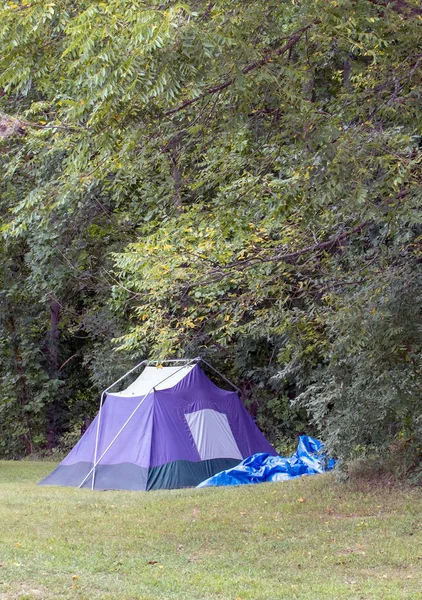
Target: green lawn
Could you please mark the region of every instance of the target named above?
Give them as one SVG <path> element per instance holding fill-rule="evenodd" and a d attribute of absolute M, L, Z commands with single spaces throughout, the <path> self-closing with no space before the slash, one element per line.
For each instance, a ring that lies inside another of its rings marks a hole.
<path fill-rule="evenodd" d="M 422 598 L 422 495 L 420 490 L 379 490 L 361 493 L 335 483 L 331 475 L 302 478 L 296 481 L 231 488 L 150 492 L 94 492 L 69 488 L 38 487 L 34 485 L 55 466 L 45 462 L 0 462 L 0 599 L 53 599 L 151 600 L 172 599 L 197 600 L 374 599 Z"/>

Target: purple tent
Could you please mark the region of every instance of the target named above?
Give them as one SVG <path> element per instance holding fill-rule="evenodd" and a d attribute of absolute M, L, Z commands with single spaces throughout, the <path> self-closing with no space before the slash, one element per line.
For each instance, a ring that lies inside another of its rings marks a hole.
<path fill-rule="evenodd" d="M 183 365 L 163 367 L 146 366 L 139 378 L 122 392 L 104 394 L 99 413 L 87 431 L 65 459 L 40 485 L 54 485 L 109 489 L 146 490 L 191 487 L 219 472 L 233 467 L 252 454 L 265 452 L 276 456 L 275 451 L 251 419 L 236 392 L 220 389 L 207 377 L 196 360 Z"/>

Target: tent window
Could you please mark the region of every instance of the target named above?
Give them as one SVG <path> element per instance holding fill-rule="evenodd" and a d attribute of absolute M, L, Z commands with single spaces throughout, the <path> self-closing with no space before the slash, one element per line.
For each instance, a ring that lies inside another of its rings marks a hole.
<path fill-rule="evenodd" d="M 217 458 L 232 458 L 241 460 L 243 459 L 233 435 L 226 415 L 211 409 L 205 409 L 190 413 L 184 415 L 186 419 L 198 450 L 201 460 L 205 460 Z"/>

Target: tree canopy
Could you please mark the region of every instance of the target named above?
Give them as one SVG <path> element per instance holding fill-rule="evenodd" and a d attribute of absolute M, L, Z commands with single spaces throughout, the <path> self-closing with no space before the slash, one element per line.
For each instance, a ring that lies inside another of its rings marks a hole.
<path fill-rule="evenodd" d="M 316 431 L 326 438 L 331 450 L 347 459 L 358 448 L 389 447 L 399 439 L 416 448 L 421 438 L 421 205 L 422 112 L 421 107 L 422 11 L 417 0 L 326 0 L 178 2 L 25 0 L 4 3 L 0 11 L 0 110 L 3 117 L 1 148 L 2 279 L 0 347 L 4 398 L 0 403 L 0 420 L 8 424 L 1 452 L 12 453 L 57 443 L 58 437 L 93 413 L 96 392 L 114 372 L 136 357 L 205 354 L 232 371 L 265 432 L 276 442 L 307 428 L 306 410 Z"/>

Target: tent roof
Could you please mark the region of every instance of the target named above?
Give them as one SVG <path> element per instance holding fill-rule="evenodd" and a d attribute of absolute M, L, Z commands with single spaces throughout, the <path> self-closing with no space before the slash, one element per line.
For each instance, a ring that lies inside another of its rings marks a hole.
<path fill-rule="evenodd" d="M 112 396 L 128 397 L 141 396 L 149 393 L 154 388 L 158 390 L 162 390 L 172 388 L 178 383 L 194 368 L 195 364 L 191 364 L 186 366 L 156 367 L 146 366 L 140 376 L 130 385 L 125 389 L 117 393 L 110 392 Z"/>

